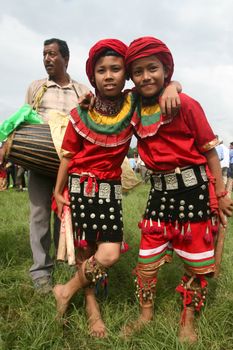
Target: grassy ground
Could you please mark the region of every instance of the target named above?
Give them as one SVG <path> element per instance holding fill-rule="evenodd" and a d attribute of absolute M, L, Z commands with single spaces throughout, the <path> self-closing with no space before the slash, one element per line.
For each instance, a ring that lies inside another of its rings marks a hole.
<path fill-rule="evenodd" d="M 144 208 L 148 189 L 147 185 L 141 185 L 124 197 L 124 209 L 126 241 L 130 244 L 131 248 L 129 252 L 122 255 L 120 262 L 110 271 L 109 293 L 107 299 L 100 293 L 99 297 L 103 316 L 108 328 L 109 338 L 102 340 L 96 340 L 89 337 L 87 332 L 86 321 L 83 305 L 83 294 L 78 295 L 73 299 L 72 304 L 68 312 L 68 321 L 65 327 L 55 323 L 55 304 L 52 295 L 46 296 L 40 296 L 34 292 L 28 272 L 32 259 L 29 245 L 28 228 L 28 206 L 27 193 L 10 190 L 0 193 L 0 346 L 0 350 L 32 350 L 87 350 L 91 349 L 104 350 L 121 350 L 125 349 L 140 350 L 206 349 L 213 350 L 228 350 L 233 349 L 233 274 L 232 263 L 233 239 L 231 235 L 233 224 L 231 219 L 225 243 L 225 250 L 220 277 L 216 280 L 210 280 L 208 298 L 206 308 L 198 322 L 199 340 L 198 344 L 194 346 L 182 346 L 178 343 L 177 334 L 180 306 L 179 297 L 175 292 L 175 288 L 179 281 L 182 274 L 182 265 L 176 257 L 173 264 L 165 266 L 161 270 L 159 278 L 155 303 L 155 318 L 147 328 L 126 342 L 119 337 L 119 331 L 124 323 L 135 318 L 138 312 L 138 306 L 134 298 L 134 286 L 131 271 L 136 263 L 139 239 L 139 231 L 137 227 L 137 222 Z M 54 267 L 54 282 L 65 282 L 73 274 L 73 268 L 61 263 Z"/>

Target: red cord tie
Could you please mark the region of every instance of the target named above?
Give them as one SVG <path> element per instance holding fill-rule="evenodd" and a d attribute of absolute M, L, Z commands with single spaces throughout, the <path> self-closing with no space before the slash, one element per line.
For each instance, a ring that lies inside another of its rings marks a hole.
<path fill-rule="evenodd" d="M 86 179 L 87 181 L 87 185 L 85 190 L 87 195 L 91 194 L 92 193 L 93 185 L 94 182 L 95 186 L 95 192 L 98 192 L 98 184 L 96 178 L 92 176 L 88 175 L 84 175 L 80 177 L 80 183 L 83 183 Z"/>
<path fill-rule="evenodd" d="M 201 309 L 204 305 L 206 297 L 207 290 L 206 289 L 208 284 L 204 276 L 200 275 L 195 276 L 199 279 L 200 288 L 193 288 L 189 286 L 188 285 L 189 278 L 187 276 L 183 276 L 182 279 L 181 284 L 177 286 L 176 291 L 180 293 L 182 297 L 183 301 L 183 310 L 182 315 L 181 324 L 185 324 L 187 307 L 191 307 L 190 306 L 194 307 L 195 311 L 201 312 L 200 311 Z"/>

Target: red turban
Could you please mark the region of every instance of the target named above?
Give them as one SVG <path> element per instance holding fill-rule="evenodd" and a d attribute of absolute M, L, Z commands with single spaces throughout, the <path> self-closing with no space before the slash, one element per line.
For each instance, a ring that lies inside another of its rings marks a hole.
<path fill-rule="evenodd" d="M 160 40 L 153 37 L 142 37 L 135 40 L 130 44 L 126 53 L 125 60 L 127 70 L 130 72 L 130 67 L 131 63 L 137 59 L 150 56 L 155 55 L 167 69 L 168 73 L 168 77 L 165 79 L 166 83 L 169 83 L 173 74 L 174 66 L 173 58 L 171 53 L 167 46 Z"/>
<path fill-rule="evenodd" d="M 127 47 L 124 43 L 117 39 L 105 39 L 98 41 L 90 50 L 88 59 L 86 63 L 86 73 L 88 77 L 91 84 L 95 87 L 95 83 L 92 81 L 94 77 L 94 69 L 96 61 L 102 52 L 106 50 L 106 49 L 113 50 L 124 58 L 126 53 Z"/>

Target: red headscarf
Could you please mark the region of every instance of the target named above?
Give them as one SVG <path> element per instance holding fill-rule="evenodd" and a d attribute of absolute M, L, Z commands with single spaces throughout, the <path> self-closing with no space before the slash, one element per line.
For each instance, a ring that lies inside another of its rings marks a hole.
<path fill-rule="evenodd" d="M 154 55 L 159 59 L 164 66 L 166 66 L 168 72 L 168 76 L 165 80 L 166 84 L 170 82 L 173 72 L 174 68 L 174 64 L 172 54 L 168 48 L 163 42 L 156 38 L 147 36 L 148 37 L 142 37 L 135 40 L 130 44 L 126 53 L 125 60 L 127 70 L 130 72 L 130 67 L 131 63 L 137 59 Z"/>
<path fill-rule="evenodd" d="M 124 43 L 117 39 L 105 39 L 98 41 L 90 50 L 88 59 L 86 63 L 86 73 L 88 77 L 91 84 L 95 87 L 95 83 L 93 82 L 94 74 L 94 69 L 96 61 L 102 52 L 108 49 L 112 50 L 116 52 L 124 58 L 126 53 L 127 47 Z"/>

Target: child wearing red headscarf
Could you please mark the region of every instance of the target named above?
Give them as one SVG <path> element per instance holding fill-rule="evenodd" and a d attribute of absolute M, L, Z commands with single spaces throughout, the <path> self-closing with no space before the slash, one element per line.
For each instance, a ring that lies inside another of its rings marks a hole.
<path fill-rule="evenodd" d="M 121 176 L 121 165 L 127 153 L 133 131 L 130 123 L 135 103 L 132 95 L 122 93 L 125 82 L 125 73 L 124 58 L 127 47 L 124 43 L 116 39 L 106 39 L 98 42 L 91 48 L 86 65 L 87 76 L 96 90 L 97 98 L 95 106 L 91 111 L 83 110 L 79 107 L 72 110 L 70 114 L 70 119 L 62 145 L 63 156 L 59 170 L 54 195 L 57 203 L 59 217 L 61 214 L 63 205 L 71 205 L 72 221 L 74 236 L 74 243 L 78 250 L 77 258 L 80 266 L 74 277 L 64 285 L 56 285 L 53 290 L 57 303 L 57 309 L 60 316 L 64 314 L 71 298 L 78 290 L 85 287 L 86 305 L 91 335 L 98 337 L 106 337 L 106 329 L 101 317 L 99 308 L 94 296 L 94 286 L 100 283 L 105 285 L 107 281 L 107 269 L 117 262 L 120 256 L 121 244 L 123 240 L 122 199 L 120 176 Z M 63 190 L 68 180 L 70 203 L 63 198 Z"/>
<path fill-rule="evenodd" d="M 164 43 L 154 37 L 144 37 L 131 42 L 126 54 L 126 67 L 140 97 L 132 121 L 138 140 L 138 152 L 146 167 L 153 171 L 151 178 L 151 188 L 145 212 L 139 224 L 141 231 L 141 238 L 138 262 L 135 270 L 136 276 L 136 291 L 140 304 L 140 315 L 137 321 L 131 325 L 125 327 L 123 333 L 127 336 L 139 329 L 153 317 L 153 298 L 155 294 L 158 270 L 164 263 L 172 261 L 172 250 L 182 259 L 186 272 L 182 278 L 182 282 L 177 288 L 183 299 L 183 308 L 180 326 L 180 341 L 196 342 L 197 338 L 193 325 L 194 311 L 200 311 L 205 302 L 207 286 L 206 276 L 215 271 L 214 248 L 214 235 L 217 231 L 219 219 L 223 225 L 227 225 L 224 215 L 232 216 L 233 202 L 228 198 L 221 175 L 221 170 L 215 148 L 218 142 L 211 128 L 199 103 L 185 94 L 180 93 L 181 107 L 175 116 L 162 116 L 158 102 L 160 95 L 171 79 L 174 67 L 172 55 L 170 51 Z"/>

